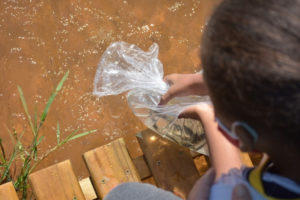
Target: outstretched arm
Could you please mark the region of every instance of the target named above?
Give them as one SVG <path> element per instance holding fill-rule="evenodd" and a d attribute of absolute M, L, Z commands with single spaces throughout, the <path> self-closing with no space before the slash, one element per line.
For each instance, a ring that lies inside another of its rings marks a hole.
<path fill-rule="evenodd" d="M 212 105 L 202 103 L 196 106 L 192 106 L 183 112 L 180 117 L 187 117 L 198 118 L 203 124 L 206 135 L 207 142 L 210 150 L 210 156 L 214 168 L 216 173 L 216 181 L 223 174 L 228 172 L 231 168 L 239 168 L 242 166 L 242 162 L 239 149 L 230 143 L 222 134 L 218 129 L 218 126 L 215 120 L 214 113 Z"/>

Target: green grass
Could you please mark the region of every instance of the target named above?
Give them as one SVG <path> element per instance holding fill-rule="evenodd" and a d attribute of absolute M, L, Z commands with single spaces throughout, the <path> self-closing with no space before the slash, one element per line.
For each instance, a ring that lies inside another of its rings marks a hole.
<path fill-rule="evenodd" d="M 33 119 L 31 116 L 25 99 L 24 94 L 20 86 L 18 86 L 18 89 L 20 97 L 33 137 L 31 144 L 27 147 L 24 147 L 21 140 L 23 136 L 24 132 L 18 135 L 14 129 L 12 133 L 9 129 L 8 132 L 10 135 L 13 145 L 12 153 L 10 155 L 6 155 L 6 153 L 2 143 L 2 139 L 0 137 L 0 184 L 7 183 L 5 182 L 13 181 L 13 184 L 16 190 L 22 199 L 27 199 L 29 186 L 28 181 L 28 176 L 39 164 L 43 160 L 51 153 L 58 149 L 65 144 L 71 141 L 90 134 L 96 132 L 96 130 L 93 130 L 79 133 L 78 134 L 79 130 L 75 130 L 68 135 L 64 138 L 61 138 L 61 134 L 59 122 L 57 122 L 57 126 L 56 135 L 57 141 L 56 145 L 43 154 L 39 156 L 38 149 L 38 145 L 40 145 L 45 137 L 44 135 L 41 135 L 40 131 L 47 117 L 48 113 L 55 98 L 61 89 L 69 74 L 69 70 L 63 77 L 60 81 L 48 100 L 39 120 L 38 119 L 38 114 L 36 108 L 35 110 Z M 21 166 L 22 166 L 20 170 L 15 169 L 18 161 L 18 164 L 21 160 Z"/>

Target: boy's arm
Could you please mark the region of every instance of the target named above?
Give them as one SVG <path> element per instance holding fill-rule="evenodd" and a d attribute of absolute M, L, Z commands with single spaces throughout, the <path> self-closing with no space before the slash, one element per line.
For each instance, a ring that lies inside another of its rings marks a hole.
<path fill-rule="evenodd" d="M 235 168 L 239 168 L 242 166 L 242 162 L 239 149 L 230 143 L 223 135 L 218 129 L 218 126 L 215 120 L 214 115 L 213 107 L 208 104 L 202 104 L 195 106 L 193 106 L 184 111 L 181 117 L 186 117 L 192 114 L 196 115 L 201 121 L 204 127 L 205 132 L 207 141 L 210 151 L 210 157 L 214 168 L 216 173 L 216 181 L 223 173 L 227 173 L 230 169 Z"/>
<path fill-rule="evenodd" d="M 211 160 L 216 171 L 216 180 L 220 177 L 222 173 L 226 173 L 230 169 L 235 167 L 239 168 L 242 164 L 239 149 L 233 146 L 220 132 L 217 127 L 214 117 L 214 112 L 212 106 L 206 105 L 196 106 L 191 107 L 182 114 L 181 117 L 190 117 L 202 120 L 206 134 L 207 141 L 210 149 Z M 168 91 L 161 99 L 160 105 L 165 104 L 172 98 L 177 96 L 200 95 L 208 95 L 208 90 L 203 78 L 202 74 L 172 74 L 167 76 L 166 76 L 164 80 L 171 85 Z"/>

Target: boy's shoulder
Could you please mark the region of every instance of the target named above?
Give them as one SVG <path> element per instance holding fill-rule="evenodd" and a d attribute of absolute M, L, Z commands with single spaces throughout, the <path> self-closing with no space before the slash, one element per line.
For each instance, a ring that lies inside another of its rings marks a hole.
<path fill-rule="evenodd" d="M 246 186 L 249 190 L 253 199 L 263 200 L 267 199 L 252 187 L 248 180 L 248 176 L 251 172 L 253 168 L 248 168 L 244 167 L 240 169 L 233 169 L 229 171 L 229 173 L 222 175 L 220 179 L 214 184 L 211 190 L 210 197 L 211 200 L 220 199 L 231 199 L 232 193 L 233 188 L 238 184 L 242 184 Z M 278 175 L 267 172 L 263 174 L 263 183 L 266 193 L 270 192 L 272 193 L 267 195 L 275 196 L 278 198 L 300 198 L 300 185 L 289 179 Z M 273 189 L 276 188 L 276 190 Z"/>
<path fill-rule="evenodd" d="M 249 190 L 253 199 L 261 200 L 265 200 L 265 198 L 252 187 L 249 183 L 247 179 L 247 174 L 251 169 L 244 167 L 240 169 L 235 168 L 230 170 L 228 174 L 223 174 L 217 182 L 212 186 L 210 194 L 210 200 L 220 200 L 218 199 L 230 200 L 232 196 L 232 191 L 235 186 L 239 184 L 242 184 L 246 186 Z"/>

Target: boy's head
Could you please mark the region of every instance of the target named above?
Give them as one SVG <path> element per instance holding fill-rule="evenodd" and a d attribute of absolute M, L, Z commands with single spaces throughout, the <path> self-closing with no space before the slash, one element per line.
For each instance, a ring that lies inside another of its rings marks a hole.
<path fill-rule="evenodd" d="M 245 122 L 258 132 L 259 137 L 271 142 L 273 138 L 293 142 L 299 141 L 300 137 L 300 0 L 228 0 L 224 0 L 213 14 L 206 28 L 203 38 L 201 50 L 201 58 L 204 70 L 204 76 L 210 91 L 211 97 L 215 107 L 217 117 L 221 118 L 224 124 L 230 127 L 231 123 L 237 120 Z"/>

